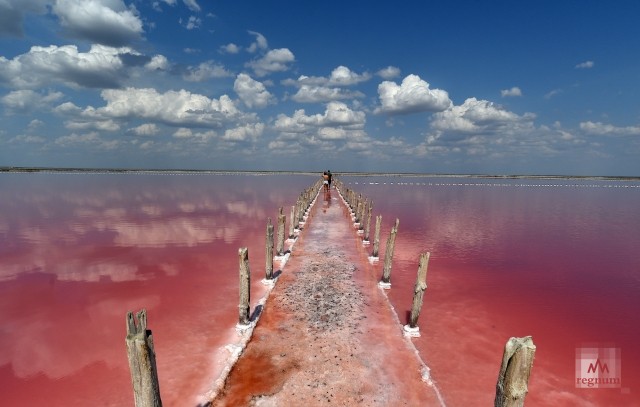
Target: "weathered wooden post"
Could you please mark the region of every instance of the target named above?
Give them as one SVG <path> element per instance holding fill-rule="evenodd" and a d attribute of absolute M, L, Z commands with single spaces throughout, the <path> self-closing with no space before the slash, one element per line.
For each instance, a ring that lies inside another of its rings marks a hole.
<path fill-rule="evenodd" d="M 289 226 L 289 239 L 294 239 L 295 237 L 295 229 L 294 225 L 295 221 L 295 206 L 291 206 Z"/>
<path fill-rule="evenodd" d="M 376 218 L 376 222 L 374 236 L 374 242 L 372 254 L 372 257 L 378 258 L 379 256 L 379 251 L 380 233 L 382 217 L 382 215 L 378 215 Z"/>
<path fill-rule="evenodd" d="M 370 242 L 370 227 L 372 212 L 372 203 L 370 200 L 367 209 L 367 213 L 365 226 L 364 233 L 364 239 L 362 239 L 366 242 Z"/>
<path fill-rule="evenodd" d="M 283 213 L 283 209 L 281 206 L 279 209 L 278 219 L 277 240 L 277 246 L 276 251 L 278 256 L 284 256 L 285 228 L 286 217 Z"/>
<path fill-rule="evenodd" d="M 391 269 L 395 243 L 395 239 L 397 234 L 399 223 L 399 219 L 396 219 L 395 224 L 392 228 L 389 237 L 388 236 L 385 252 L 385 258 L 382 279 L 379 284 L 382 288 L 388 289 L 391 285 L 390 280 Z"/>
<path fill-rule="evenodd" d="M 134 319 L 133 312 L 128 312 L 126 318 L 127 328 L 126 343 L 128 359 L 129 363 L 134 394 L 135 407 L 162 407 L 160 395 L 152 332 L 147 329 L 147 319 L 146 310 L 143 309 L 136 314 L 138 324 Z"/>
<path fill-rule="evenodd" d="M 531 336 L 520 338 L 512 337 L 506 342 L 501 366 L 496 387 L 495 407 L 523 407 L 525 397 L 528 392 L 528 381 L 530 376 L 536 349 Z"/>
<path fill-rule="evenodd" d="M 271 218 L 268 218 L 268 222 L 266 230 L 266 249 L 265 253 L 266 271 L 266 280 L 273 280 L 273 257 L 274 235 L 274 227 L 271 221 Z"/>
<path fill-rule="evenodd" d="M 420 255 L 419 265 L 416 282 L 414 288 L 414 293 L 409 322 L 404 328 L 405 335 L 410 336 L 419 336 L 419 329 L 417 323 L 423 303 L 423 299 L 424 293 L 427 287 L 426 281 L 427 271 L 430 254 L 431 253 L 427 252 Z"/>
<path fill-rule="evenodd" d="M 238 253 L 239 257 L 239 320 L 238 325 L 242 326 L 246 326 L 250 324 L 250 272 L 248 254 L 248 248 L 244 247 L 239 249 Z"/>

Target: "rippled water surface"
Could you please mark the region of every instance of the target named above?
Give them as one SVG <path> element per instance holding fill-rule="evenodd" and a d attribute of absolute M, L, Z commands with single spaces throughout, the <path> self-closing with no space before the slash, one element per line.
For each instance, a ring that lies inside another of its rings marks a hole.
<path fill-rule="evenodd" d="M 317 179 L 310 175 L 208 175 L 0 174 L 0 381 L 2 405 L 99 406 L 132 405 L 133 399 L 124 343 L 126 311 L 147 308 L 156 347 L 161 390 L 165 406 L 196 406 L 221 369 L 219 363 L 237 318 L 237 248 L 249 246 L 252 277 L 252 298 L 259 298 L 264 267 L 264 233 L 267 216 L 275 219 L 278 207 L 292 205 L 299 193 Z M 640 249 L 640 190 L 638 183 L 606 181 L 475 180 L 461 182 L 437 178 L 343 177 L 346 185 L 374 200 L 374 215 L 383 214 L 382 248 L 396 216 L 400 221 L 389 296 L 402 322 L 406 321 L 420 252 L 431 252 L 425 304 L 419 321 L 422 336 L 414 340 L 450 406 L 491 405 L 504 344 L 509 337 L 531 335 L 538 348 L 526 404 L 539 406 L 610 405 L 640 406 L 640 355 L 635 339 L 640 337 Z M 585 343 L 608 344 L 621 348 L 622 389 L 575 389 L 575 349 Z"/>

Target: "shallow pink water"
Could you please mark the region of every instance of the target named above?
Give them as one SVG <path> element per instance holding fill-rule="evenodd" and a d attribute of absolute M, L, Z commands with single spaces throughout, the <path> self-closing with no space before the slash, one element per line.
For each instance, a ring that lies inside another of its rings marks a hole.
<path fill-rule="evenodd" d="M 414 342 L 429 365 L 448 406 L 492 405 L 503 348 L 509 337 L 532 335 L 537 349 L 526 406 L 631 406 L 640 405 L 640 352 L 638 348 L 640 301 L 640 189 L 636 183 L 554 181 L 555 186 L 523 186 L 530 184 L 542 185 L 548 182 L 525 180 L 499 181 L 499 185 L 490 180 L 459 181 L 448 179 L 420 178 L 342 178 L 348 186 L 374 200 L 374 211 L 383 215 L 382 246 L 395 219 L 400 220 L 392 273 L 392 289 L 387 293 L 404 324 L 409 309 L 420 252 L 431 251 L 424 307 L 419 323 L 423 335 Z M 575 389 L 575 349 L 586 343 L 621 348 L 622 389 Z"/>
<path fill-rule="evenodd" d="M 263 289 L 259 281 L 264 277 L 264 236 L 267 217 L 276 218 L 279 205 L 289 209 L 301 191 L 315 181 L 315 176 L 186 176 L 1 174 L 0 180 L 0 386 L 3 390 L 0 404 L 8 406 L 29 406 L 45 403 L 50 406 L 120 406 L 134 404 L 124 340 L 126 311 L 146 307 L 156 349 L 161 392 L 164 404 L 171 406 L 196 406 L 222 369 L 216 363 L 237 320 L 238 276 L 237 248 L 248 245 L 252 277 L 252 300 L 257 301 Z"/>
<path fill-rule="evenodd" d="M 317 179 L 312 176 L 205 175 L 201 176 L 1 174 L 0 181 L 0 386 L 3 390 L 1 405 L 102 406 L 132 405 L 132 393 L 124 343 L 126 311 L 147 307 L 157 352 L 161 392 L 165 405 L 195 407 L 220 370 L 219 357 L 237 318 L 237 248 L 248 245 L 251 264 L 253 301 L 261 296 L 264 261 L 264 234 L 266 218 L 276 218 L 277 208 L 293 204 L 298 194 Z M 492 405 L 503 345 L 510 336 L 532 335 L 538 347 L 526 405 L 640 405 L 640 355 L 634 340 L 640 333 L 638 322 L 640 283 L 640 188 L 613 188 L 617 183 L 598 183 L 599 187 L 573 186 L 537 187 L 514 186 L 534 181 L 500 181 L 503 185 L 452 185 L 450 179 L 344 177 L 350 187 L 374 199 L 374 214 L 383 213 L 382 250 L 395 216 L 401 219 L 389 295 L 403 322 L 410 305 L 419 252 L 432 251 L 425 302 L 420 322 L 422 337 L 415 340 L 449 406 Z M 575 389 L 575 348 L 585 342 L 612 343 L 622 349 L 622 384 L 625 389 Z"/>

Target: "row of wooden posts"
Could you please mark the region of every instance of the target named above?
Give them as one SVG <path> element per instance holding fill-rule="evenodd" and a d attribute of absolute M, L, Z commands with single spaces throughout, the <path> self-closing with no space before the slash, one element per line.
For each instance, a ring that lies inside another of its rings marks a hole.
<path fill-rule="evenodd" d="M 134 394 L 135 407 L 162 407 L 161 401 L 152 332 L 147 327 L 147 311 L 143 309 L 134 316 L 132 312 L 128 312 L 126 318 L 127 329 L 126 344 Z M 524 405 L 524 399 L 528 391 L 528 383 L 536 348 L 530 336 L 521 338 L 510 338 L 505 347 L 496 387 L 495 407 L 520 407 Z M 370 244 L 370 224 L 373 207 L 371 200 L 346 187 L 340 180 L 334 178 L 333 183 L 351 211 L 354 224 L 363 235 L 363 243 Z M 269 217 L 266 229 L 266 245 L 265 284 L 272 284 L 276 277 L 273 271 L 274 245 L 277 256 L 285 256 L 285 228 L 286 218 L 282 206 L 278 211 L 277 234 L 277 241 L 274 242 L 274 226 Z M 239 249 L 239 261 L 240 293 L 238 328 L 243 329 L 251 326 L 250 313 L 250 274 L 248 249 L 244 247 Z M 404 328 L 406 335 L 415 336 L 418 329 L 417 322 L 422 306 L 424 293 L 427 287 L 426 278 L 430 252 L 420 254 L 419 264 L 411 312 L 408 323 Z M 302 192 L 291 210 L 288 237 L 293 240 L 303 226 L 312 203 L 319 192 L 322 184 L 321 180 Z M 390 288 L 392 260 L 399 223 L 397 218 L 388 237 L 385 249 L 385 258 L 382 276 L 379 286 L 386 289 Z M 375 260 L 379 257 L 379 238 L 382 218 L 379 214 L 376 218 L 375 231 L 371 258 Z"/>
<path fill-rule="evenodd" d="M 494 400 L 494 407 L 522 407 L 528 390 L 528 382 L 531 372 L 536 349 L 531 336 L 519 338 L 512 337 L 506 343 L 496 386 L 496 396 Z M 351 211 L 353 220 L 359 232 L 363 234 L 363 240 L 364 244 L 370 244 L 370 224 L 373 207 L 372 201 L 348 188 L 341 181 L 335 180 L 336 187 Z M 419 331 L 417 324 L 423 302 L 424 293 L 427 287 L 426 280 L 428 264 L 430 256 L 430 252 L 420 253 L 419 263 L 410 316 L 408 324 L 403 327 L 406 336 L 418 336 L 417 332 Z M 391 269 L 396 237 L 398 231 L 399 221 L 397 217 L 390 232 L 385 249 L 384 265 L 381 279 L 379 283 L 380 288 L 388 289 L 391 285 Z M 378 214 L 376 221 L 373 248 L 370 256 L 376 260 L 379 256 L 379 239 L 382 216 Z"/>
<path fill-rule="evenodd" d="M 363 234 L 363 242 L 370 245 L 370 225 L 373 208 L 373 202 L 366 197 L 345 186 L 340 180 L 336 180 L 335 185 L 352 213 L 352 218 L 359 232 Z M 426 280 L 428 264 L 430 253 L 426 252 L 420 255 L 420 258 L 417 279 L 414 288 L 413 302 L 410 316 L 408 324 L 405 328 L 405 333 L 409 335 L 417 336 L 419 329 L 417 324 L 423 302 L 424 293 L 427 287 Z M 391 277 L 392 263 L 395 246 L 395 242 L 398 231 L 399 223 L 399 219 L 396 218 L 395 222 L 390 231 L 385 248 L 384 265 L 381 279 L 378 285 L 382 288 L 387 289 L 391 288 Z M 382 215 L 377 215 L 376 221 L 373 245 L 371 257 L 376 260 L 379 256 L 380 231 L 382 220 Z"/>
<path fill-rule="evenodd" d="M 151 330 L 147 329 L 147 315 L 144 308 L 134 316 L 132 312 L 128 312 L 126 316 L 126 346 L 134 394 L 135 407 L 162 407 L 156 362 L 156 357 Z M 266 247 L 265 284 L 272 284 L 275 278 L 275 274 L 273 270 L 274 252 L 275 247 L 276 256 L 285 256 L 285 229 L 286 217 L 284 213 L 284 209 L 280 206 L 277 217 L 277 240 L 274 244 L 274 226 L 269 218 L 267 222 L 266 235 Z M 250 272 L 248 251 L 247 247 L 243 247 L 238 250 L 239 260 L 239 274 L 240 278 L 239 291 L 240 296 L 239 307 L 239 318 L 237 327 L 241 330 L 250 327 Z M 288 238 L 294 239 L 304 223 L 309 209 L 321 186 L 321 180 L 303 191 L 299 196 L 295 205 L 291 207 Z"/>

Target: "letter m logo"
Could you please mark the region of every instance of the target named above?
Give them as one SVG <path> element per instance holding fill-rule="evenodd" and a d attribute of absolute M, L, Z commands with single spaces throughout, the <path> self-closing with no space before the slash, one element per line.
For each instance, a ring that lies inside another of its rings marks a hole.
<path fill-rule="evenodd" d="M 598 370 L 601 374 L 605 372 L 609 373 L 609 369 L 606 363 L 601 363 L 599 358 L 597 358 L 595 364 L 594 363 L 590 363 L 587 370 L 587 373 L 596 373 Z"/>

